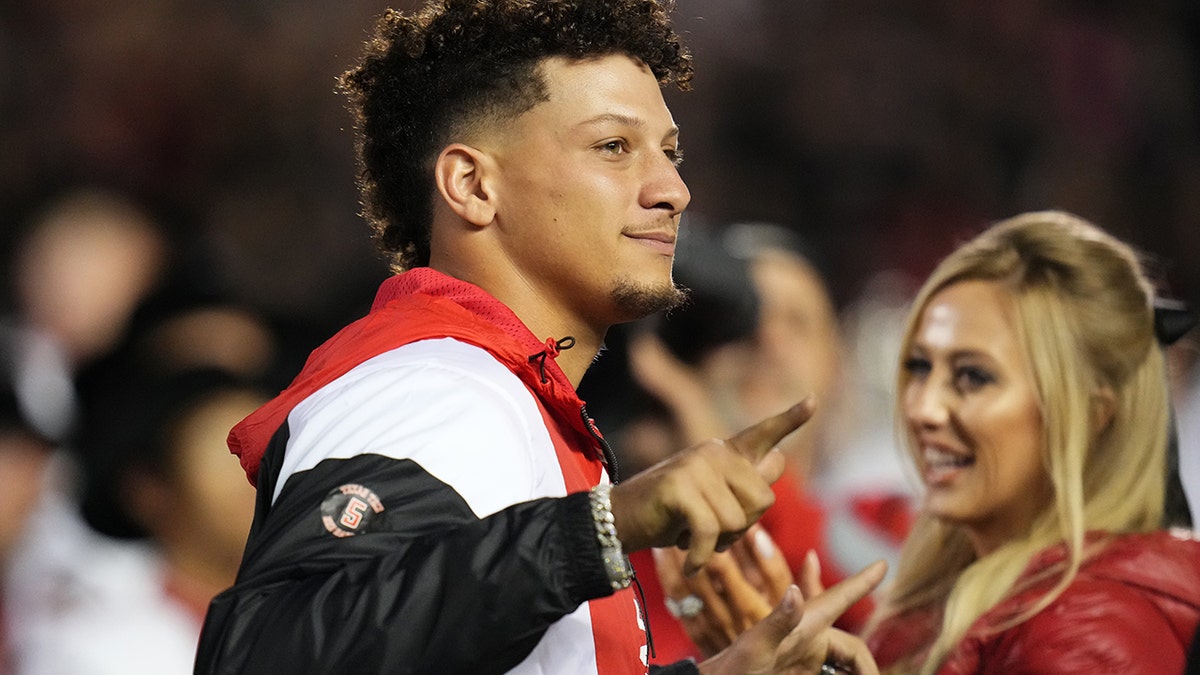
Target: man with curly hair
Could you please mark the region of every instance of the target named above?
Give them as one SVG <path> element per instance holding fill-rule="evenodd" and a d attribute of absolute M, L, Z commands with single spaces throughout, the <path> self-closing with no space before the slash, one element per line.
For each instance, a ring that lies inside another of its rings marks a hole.
<path fill-rule="evenodd" d="M 618 484 L 616 461 L 575 391 L 611 325 L 671 307 L 686 297 L 671 278 L 675 237 L 690 196 L 678 172 L 678 132 L 659 88 L 670 81 L 686 89 L 692 74 L 690 58 L 656 0 L 434 0 L 416 13 L 386 12 L 362 60 L 341 79 L 358 124 L 365 214 L 397 274 L 382 284 L 371 312 L 315 351 L 289 389 L 233 429 L 229 441 L 259 493 L 256 515 L 236 586 L 214 599 L 201 640 L 197 673 L 646 673 L 648 642 L 625 553 L 653 546 L 683 545 L 692 571 L 743 533 L 773 501 L 770 485 L 783 471 L 776 442 L 808 419 L 813 407 L 807 401 L 725 440 L 705 442 Z M 807 603 L 794 587 L 774 613 L 709 662 L 668 665 L 670 672 L 743 673 L 816 672 L 827 658 L 866 662 L 860 642 L 828 628 L 839 613 L 877 584 L 883 572 L 875 567 Z"/>

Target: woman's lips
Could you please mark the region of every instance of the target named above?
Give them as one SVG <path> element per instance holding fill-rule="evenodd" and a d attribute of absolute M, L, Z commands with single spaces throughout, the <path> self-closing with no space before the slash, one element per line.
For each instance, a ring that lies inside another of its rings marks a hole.
<path fill-rule="evenodd" d="M 933 485 L 946 482 L 951 479 L 961 471 L 974 465 L 976 460 L 973 456 L 948 450 L 933 446 L 924 446 L 923 451 L 924 475 L 926 484 Z"/>

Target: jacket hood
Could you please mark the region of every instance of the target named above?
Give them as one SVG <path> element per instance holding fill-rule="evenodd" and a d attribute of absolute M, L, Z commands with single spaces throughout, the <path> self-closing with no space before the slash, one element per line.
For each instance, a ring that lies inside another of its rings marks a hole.
<path fill-rule="evenodd" d="M 568 339 L 538 339 L 508 307 L 479 287 L 429 268 L 416 268 L 383 281 L 368 315 L 350 324 L 311 353 L 300 373 L 284 391 L 236 425 L 227 437 L 230 451 L 237 456 L 251 484 L 257 484 L 259 466 L 271 439 L 293 409 L 308 396 L 370 358 L 409 343 L 425 339 L 449 337 L 488 350 L 557 409 L 573 414 L 563 416 L 584 431 L 580 410 L 583 404 L 566 376 L 554 360 L 560 350 L 570 347 Z"/>

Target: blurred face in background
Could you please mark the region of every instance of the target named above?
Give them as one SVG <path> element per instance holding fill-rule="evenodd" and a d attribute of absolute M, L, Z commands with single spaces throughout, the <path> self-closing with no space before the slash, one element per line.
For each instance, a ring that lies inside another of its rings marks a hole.
<path fill-rule="evenodd" d="M 178 446 L 178 473 L 176 507 L 205 539 L 240 558 L 254 513 L 255 490 L 247 481 L 238 460 L 227 452 L 226 440 L 230 429 L 265 402 L 264 398 L 247 392 L 229 391 L 212 395 L 190 411 L 178 427 L 176 439 Z"/>
<path fill-rule="evenodd" d="M 238 461 L 228 452 L 226 441 L 230 429 L 267 400 L 259 394 L 235 389 L 228 389 L 210 393 L 188 407 L 171 426 L 170 446 L 172 463 L 166 476 L 139 474 L 133 481 L 131 507 L 138 515 L 139 520 L 162 546 L 168 558 L 195 574 L 202 570 L 228 577 L 231 584 L 238 568 L 254 512 L 255 490 L 247 481 Z"/>
<path fill-rule="evenodd" d="M 965 527 L 981 555 L 1024 533 L 1052 499 L 1052 487 L 1043 463 L 1042 421 L 1036 390 L 1014 326 L 1012 299 L 1007 290 L 993 282 L 965 281 L 952 284 L 934 295 L 923 310 L 904 363 L 903 412 L 909 433 L 915 441 L 916 463 L 926 490 L 923 508 L 934 517 Z"/>
<path fill-rule="evenodd" d="M 165 263 L 167 245 L 164 237 L 151 220 L 132 206 L 104 193 L 83 193 L 66 198 L 47 213 L 20 247 L 16 262 L 15 282 L 22 311 L 32 324 L 47 331 L 59 341 L 73 363 L 82 363 L 108 349 L 119 336 L 133 310 L 157 282 Z"/>
<path fill-rule="evenodd" d="M 744 424 L 778 413 L 810 394 L 816 394 L 821 414 L 782 441 L 780 445 L 802 477 L 808 475 L 827 460 L 826 434 L 836 417 L 834 400 L 841 366 L 839 329 L 833 304 L 817 271 L 796 254 L 782 251 L 765 251 L 755 256 L 750 266 L 750 274 L 759 302 L 759 317 L 754 342 L 747 347 L 745 360 L 727 370 L 736 374 L 737 399 Z"/>
<path fill-rule="evenodd" d="M 743 383 L 743 401 L 752 418 L 757 419 L 780 411 L 811 392 L 823 400 L 828 397 L 836 382 L 840 356 L 837 321 L 832 303 L 820 278 L 813 268 L 797 256 L 782 252 L 767 252 L 758 256 L 750 266 L 751 277 L 759 297 L 760 313 L 757 341 L 759 363 L 754 376 Z"/>

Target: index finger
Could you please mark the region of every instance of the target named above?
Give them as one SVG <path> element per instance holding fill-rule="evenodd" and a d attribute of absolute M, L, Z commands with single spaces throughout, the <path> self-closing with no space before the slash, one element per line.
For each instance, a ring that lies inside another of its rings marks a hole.
<path fill-rule="evenodd" d="M 815 398 L 810 394 L 799 403 L 781 413 L 762 420 L 730 437 L 727 441 L 738 453 L 752 462 L 756 462 L 764 456 L 785 437 L 810 419 L 815 408 Z"/>
<path fill-rule="evenodd" d="M 729 553 L 713 557 L 704 571 L 719 582 L 725 604 L 729 607 L 731 619 L 736 623 L 736 631 L 733 638 L 767 616 L 772 611 L 772 605 L 766 597 L 748 581 L 739 567 L 736 558 Z"/>

